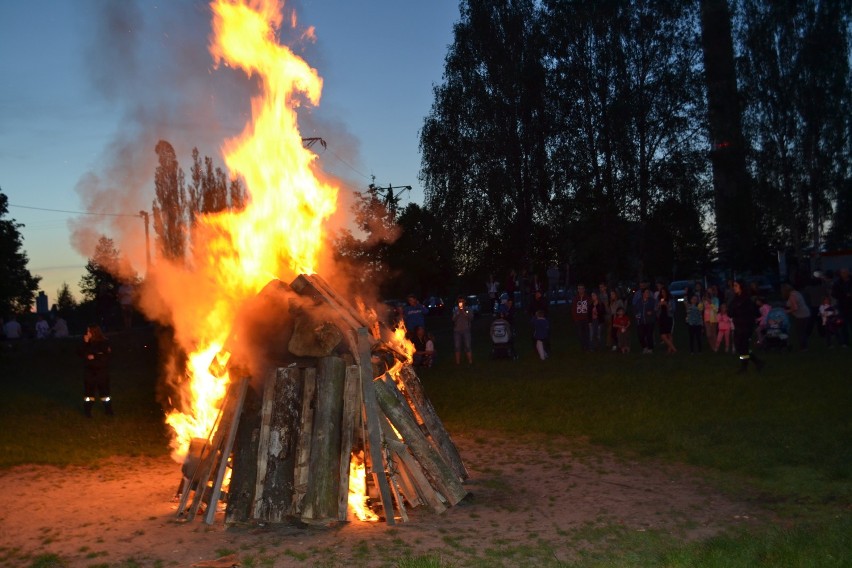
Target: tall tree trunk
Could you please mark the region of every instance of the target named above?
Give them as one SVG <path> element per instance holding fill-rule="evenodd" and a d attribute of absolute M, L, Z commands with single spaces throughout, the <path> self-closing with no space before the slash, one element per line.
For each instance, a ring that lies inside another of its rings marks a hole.
<path fill-rule="evenodd" d="M 720 261 L 729 268 L 742 269 L 749 267 L 753 259 L 754 229 L 755 225 L 749 180 L 746 168 L 744 140 L 742 132 L 740 100 L 737 90 L 730 16 L 727 0 L 701 0 L 702 41 L 708 104 L 708 120 L 711 144 L 711 159 L 713 170 L 717 240 Z"/>

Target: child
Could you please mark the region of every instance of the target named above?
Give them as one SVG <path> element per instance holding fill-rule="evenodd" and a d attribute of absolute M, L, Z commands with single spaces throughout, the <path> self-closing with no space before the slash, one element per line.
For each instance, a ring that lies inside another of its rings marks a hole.
<path fill-rule="evenodd" d="M 693 294 L 690 298 L 686 311 L 686 322 L 688 327 L 689 339 L 689 345 L 690 353 L 701 352 L 702 348 L 703 315 L 698 296 Z"/>
<path fill-rule="evenodd" d="M 549 356 L 549 322 L 546 318 L 543 310 L 536 310 L 534 318 L 532 322 L 533 328 L 533 336 L 535 343 L 536 350 L 541 360 L 546 360 Z"/>
<path fill-rule="evenodd" d="M 617 345 L 620 352 L 625 354 L 630 352 L 630 336 L 627 332 L 630 326 L 630 320 L 627 316 L 623 307 L 618 307 L 612 321 L 613 328 L 616 330 L 617 336 Z"/>
<path fill-rule="evenodd" d="M 724 339 L 725 347 L 724 352 L 732 352 L 731 339 L 731 331 L 733 328 L 733 321 L 727 313 L 727 304 L 721 304 L 719 308 L 719 312 L 717 316 L 717 337 L 714 352 L 718 350 Z"/>
<path fill-rule="evenodd" d="M 823 299 L 822 303 L 819 308 L 819 313 L 825 334 L 826 344 L 828 347 L 832 347 L 832 338 L 837 338 L 838 334 L 840 318 L 837 308 L 832 304 L 831 297 L 827 295 Z"/>

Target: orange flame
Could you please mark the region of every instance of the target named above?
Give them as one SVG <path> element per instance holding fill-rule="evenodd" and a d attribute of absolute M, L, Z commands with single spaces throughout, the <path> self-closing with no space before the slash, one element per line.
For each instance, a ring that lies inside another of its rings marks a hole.
<path fill-rule="evenodd" d="M 209 49 L 216 63 L 241 68 L 247 75 L 258 78 L 260 92 L 252 101 L 253 121 L 246 125 L 241 135 L 224 143 L 223 156 L 230 171 L 244 178 L 249 198 L 245 209 L 201 217 L 194 239 L 194 289 L 167 291 L 171 294 L 183 294 L 180 302 L 193 303 L 193 309 L 174 306 L 174 325 L 182 345 L 196 345 L 188 372 L 188 393 L 183 394 L 188 407 L 171 413 L 166 420 L 175 431 L 173 458 L 181 462 L 192 437 L 206 437 L 214 425 L 229 379 L 227 374 L 218 378 L 208 370 L 224 345 L 239 309 L 247 299 L 255 296 L 272 278 L 288 279 L 300 273 L 314 273 L 324 239 L 324 224 L 336 209 L 338 189 L 316 178 L 316 154 L 303 147 L 295 109 L 304 103 L 318 105 L 323 82 L 315 71 L 288 48 L 277 43 L 276 33 L 283 21 L 282 3 L 276 0 L 215 0 L 212 4 L 213 32 Z"/>
<path fill-rule="evenodd" d="M 379 517 L 367 506 L 366 466 L 364 460 L 363 452 L 352 453 L 350 461 L 349 492 L 348 497 L 348 503 L 350 511 L 361 521 L 378 521 Z"/>

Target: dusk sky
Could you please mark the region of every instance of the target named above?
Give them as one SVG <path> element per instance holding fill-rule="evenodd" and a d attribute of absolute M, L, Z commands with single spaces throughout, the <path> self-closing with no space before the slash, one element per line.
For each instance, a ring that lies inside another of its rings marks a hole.
<path fill-rule="evenodd" d="M 68 282 L 74 294 L 97 235 L 105 234 L 121 242 L 139 243 L 137 249 L 127 250 L 141 275 L 144 271 L 142 210 L 150 211 L 154 195 L 155 143 L 162 138 L 174 144 L 181 167 L 188 173 L 193 145 L 224 167 L 219 147 L 226 138 L 239 133 L 248 119 L 252 83 L 236 70 L 215 68 L 207 50 L 211 14 L 207 2 L 192 0 L 165 2 L 149 0 L 53 0 L 30 2 L 9 0 L 0 3 L 0 161 L 0 187 L 10 200 L 9 217 L 26 226 L 21 230 L 32 273 L 42 276 L 41 288 L 53 303 L 62 282 Z M 441 81 L 444 59 L 458 15 L 458 1 L 406 2 L 379 0 L 364 3 L 307 0 L 285 4 L 299 19 L 295 30 L 282 30 L 282 40 L 318 71 L 324 82 L 321 104 L 299 123 L 302 136 L 320 136 L 328 142 L 327 150 L 318 149 L 322 169 L 346 181 L 343 190 L 364 190 L 374 175 L 377 185 L 411 185 L 414 189 L 403 201 L 423 202 L 417 177 L 420 165 L 417 135 L 432 104 L 432 85 Z M 300 38 L 308 26 L 315 27 L 316 43 Z"/>

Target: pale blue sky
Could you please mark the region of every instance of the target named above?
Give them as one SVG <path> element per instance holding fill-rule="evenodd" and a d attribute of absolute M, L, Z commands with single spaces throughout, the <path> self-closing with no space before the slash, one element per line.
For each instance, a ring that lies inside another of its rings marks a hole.
<path fill-rule="evenodd" d="M 193 145 L 223 165 L 218 148 L 223 139 L 240 131 L 247 117 L 251 84 L 240 74 L 228 69 L 214 69 L 206 48 L 210 22 L 208 3 L 192 0 L 166 1 L 140 0 L 1 0 L 0 13 L 0 187 L 10 200 L 9 217 L 26 225 L 22 230 L 30 271 L 43 277 L 42 287 L 52 303 L 63 280 L 75 291 L 88 255 L 79 253 L 91 245 L 93 235 L 105 233 L 119 241 L 139 242 L 140 249 L 126 251 L 140 259 L 143 221 L 135 217 L 88 216 L 31 209 L 27 207 L 133 215 L 152 206 L 156 140 L 167 139 L 175 146 L 181 166 L 188 172 Z M 458 15 L 457 0 L 410 1 L 376 0 L 367 3 L 305 0 L 286 4 L 296 10 L 300 28 L 315 26 L 317 43 L 296 42 L 291 45 L 325 79 L 321 103 L 301 124 L 302 136 L 322 136 L 329 145 L 320 158 L 324 170 L 345 179 L 350 189 L 364 189 L 374 174 L 379 185 L 412 185 L 415 189 L 405 198 L 420 203 L 418 133 L 432 102 L 432 85 L 441 81 L 444 59 Z"/>

